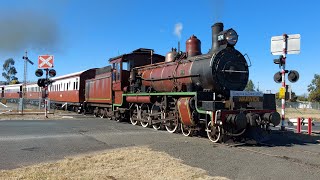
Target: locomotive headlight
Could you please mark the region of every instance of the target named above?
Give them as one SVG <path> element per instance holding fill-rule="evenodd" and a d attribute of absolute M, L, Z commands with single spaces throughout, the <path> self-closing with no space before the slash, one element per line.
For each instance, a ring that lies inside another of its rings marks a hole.
<path fill-rule="evenodd" d="M 238 39 L 238 36 L 235 30 L 231 29 L 227 30 L 227 31 L 225 35 L 225 39 L 227 40 L 228 44 L 232 45 L 233 46 L 237 43 Z"/>

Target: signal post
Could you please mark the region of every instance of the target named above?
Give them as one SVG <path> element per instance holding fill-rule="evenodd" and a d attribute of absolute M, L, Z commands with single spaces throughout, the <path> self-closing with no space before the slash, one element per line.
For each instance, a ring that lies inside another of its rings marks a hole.
<path fill-rule="evenodd" d="M 283 34 L 283 54 L 280 61 L 283 63 L 281 63 L 282 65 L 281 73 L 282 77 L 282 90 L 283 88 L 285 93 L 286 92 L 285 87 L 286 89 L 285 76 L 286 73 L 285 68 L 286 59 L 287 49 L 287 34 Z M 285 95 L 284 95 L 281 100 L 282 107 L 281 110 L 281 130 L 285 130 Z M 279 94 L 280 96 L 280 93 Z"/>
<path fill-rule="evenodd" d="M 285 76 L 287 72 L 288 74 L 288 80 L 293 83 L 297 81 L 299 78 L 299 74 L 297 71 L 293 70 L 289 71 L 285 69 L 286 62 L 286 58 L 287 54 L 296 54 L 300 53 L 300 34 L 290 35 L 284 34 L 281 36 L 275 36 L 271 38 L 271 53 L 274 55 L 279 55 L 281 56 L 277 59 L 273 59 L 275 64 L 279 64 L 279 68 L 282 70 L 274 75 L 274 81 L 278 83 L 281 83 L 282 85 L 279 92 L 279 98 L 281 98 L 281 130 L 285 130 L 285 113 L 286 93 L 287 95 L 286 88 Z"/>
<path fill-rule="evenodd" d="M 38 81 L 38 86 L 42 88 L 42 98 L 44 98 L 44 101 L 45 117 L 48 118 L 47 114 L 48 106 L 48 87 L 53 81 L 49 79 L 49 75 L 50 77 L 54 77 L 56 75 L 56 71 L 54 69 L 50 69 L 48 68 L 53 68 L 54 56 L 52 55 L 40 55 L 38 58 L 38 68 L 35 73 L 37 77 L 41 77 L 43 74 L 43 70 L 41 69 L 44 69 L 45 73 L 45 78 L 39 78 Z"/>

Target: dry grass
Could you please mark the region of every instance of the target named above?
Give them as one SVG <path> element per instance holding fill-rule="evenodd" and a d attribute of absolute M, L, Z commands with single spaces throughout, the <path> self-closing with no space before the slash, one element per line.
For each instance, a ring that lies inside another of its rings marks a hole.
<path fill-rule="evenodd" d="M 312 109 L 298 109 L 290 108 L 286 108 L 286 110 L 285 112 L 286 118 L 295 118 L 300 117 L 309 118 L 309 117 L 315 120 L 320 121 L 320 110 Z M 277 109 L 277 110 L 281 115 L 281 109 Z"/>
<path fill-rule="evenodd" d="M 208 176 L 204 170 L 182 164 L 180 160 L 174 158 L 165 153 L 154 151 L 146 147 L 133 147 L 129 148 L 123 148 L 87 155 L 85 155 L 69 158 L 52 163 L 48 163 L 42 164 L 10 170 L 6 170 L 0 171 L 0 179 L 29 179 L 33 180 L 48 179 L 62 180 L 67 179 L 108 179 L 112 180 L 119 179 L 141 180 L 158 179 L 170 179 L 174 180 L 179 179 L 228 179 L 223 177 L 216 177 Z"/>

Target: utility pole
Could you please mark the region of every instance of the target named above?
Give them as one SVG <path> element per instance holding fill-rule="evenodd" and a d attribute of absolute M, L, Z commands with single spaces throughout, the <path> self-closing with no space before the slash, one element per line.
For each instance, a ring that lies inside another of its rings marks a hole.
<path fill-rule="evenodd" d="M 31 65 L 35 64 L 30 60 L 29 61 L 27 49 L 25 52 L 25 56 L 22 57 L 23 60 L 24 58 L 24 78 L 21 95 L 21 100 L 22 106 L 21 111 L 22 109 L 22 113 L 23 115 L 24 105 L 24 99 L 26 94 L 27 78 L 27 63 L 30 63 Z"/>

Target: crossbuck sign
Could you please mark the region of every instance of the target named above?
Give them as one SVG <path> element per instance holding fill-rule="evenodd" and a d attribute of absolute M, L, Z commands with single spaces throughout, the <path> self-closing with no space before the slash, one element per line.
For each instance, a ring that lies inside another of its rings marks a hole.
<path fill-rule="evenodd" d="M 53 67 L 54 57 L 53 55 L 41 55 L 39 56 L 38 57 L 38 68 L 42 68 L 44 69 L 51 68 Z"/>

